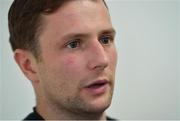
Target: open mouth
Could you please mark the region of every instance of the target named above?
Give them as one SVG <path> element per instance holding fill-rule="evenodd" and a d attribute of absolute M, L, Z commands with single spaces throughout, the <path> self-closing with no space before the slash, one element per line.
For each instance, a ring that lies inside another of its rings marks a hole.
<path fill-rule="evenodd" d="M 106 91 L 108 87 L 108 83 L 110 83 L 106 80 L 96 80 L 96 81 L 92 83 L 87 86 L 86 86 L 85 90 L 87 90 L 85 91 L 89 93 L 87 94 L 97 95 L 104 94 Z"/>
<path fill-rule="evenodd" d="M 107 81 L 98 81 L 86 87 L 88 88 L 95 89 L 105 86 L 107 83 Z"/>

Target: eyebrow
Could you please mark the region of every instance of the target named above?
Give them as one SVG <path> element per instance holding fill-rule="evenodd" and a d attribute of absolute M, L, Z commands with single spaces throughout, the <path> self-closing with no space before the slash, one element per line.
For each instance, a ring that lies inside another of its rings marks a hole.
<path fill-rule="evenodd" d="M 109 28 L 111 29 L 102 30 L 104 31 L 100 32 L 100 34 L 114 34 L 115 36 L 116 32 L 114 28 Z"/>
<path fill-rule="evenodd" d="M 76 32 L 72 33 L 70 33 L 63 36 L 62 39 L 64 40 L 70 38 L 75 38 L 82 37 L 87 38 L 91 36 L 89 33 L 85 33 L 81 32 L 80 33 Z M 106 29 L 102 30 L 98 33 L 99 35 L 104 34 L 110 34 L 115 35 L 116 33 L 115 29 L 113 28 L 108 28 L 110 29 Z"/>

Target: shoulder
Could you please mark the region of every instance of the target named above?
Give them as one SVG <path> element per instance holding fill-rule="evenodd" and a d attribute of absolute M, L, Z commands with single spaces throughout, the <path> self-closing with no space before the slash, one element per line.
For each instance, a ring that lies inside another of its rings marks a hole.
<path fill-rule="evenodd" d="M 111 117 L 107 116 L 106 119 L 108 121 L 116 121 L 118 120 Z"/>
<path fill-rule="evenodd" d="M 23 119 L 24 121 L 27 120 L 44 120 L 42 117 L 42 115 L 41 117 L 39 113 L 38 115 L 38 113 L 35 109 L 34 107 L 33 112 L 26 116 L 27 117 Z"/>
<path fill-rule="evenodd" d="M 24 121 L 27 120 L 45 120 L 40 116 L 38 115 L 33 112 L 28 115 L 23 119 Z"/>

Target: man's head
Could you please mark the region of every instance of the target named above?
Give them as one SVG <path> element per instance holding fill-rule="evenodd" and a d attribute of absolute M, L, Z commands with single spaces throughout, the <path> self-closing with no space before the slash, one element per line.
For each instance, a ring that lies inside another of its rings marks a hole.
<path fill-rule="evenodd" d="M 30 79 L 36 92 L 37 104 L 37 108 L 41 115 L 47 119 L 54 119 L 58 117 L 62 119 L 97 119 L 102 117 L 106 108 L 110 105 L 113 92 L 116 62 L 117 58 L 114 41 L 115 31 L 112 26 L 109 14 L 106 6 L 103 0 L 46 0 L 16 0 L 13 7 L 12 6 L 9 14 L 10 40 L 14 52 L 14 56 L 16 61 L 25 75 Z"/>
<path fill-rule="evenodd" d="M 17 49 L 24 49 L 29 51 L 38 59 L 40 55 L 40 50 L 39 45 L 38 38 L 41 32 L 41 28 L 43 27 L 43 15 L 47 15 L 52 13 L 65 4 L 74 0 L 14 0 L 14 1 L 9 11 L 9 13 L 8 17 L 9 21 L 10 43 L 13 51 L 15 51 Z M 107 6 L 104 0 L 103 1 L 104 3 L 106 7 L 108 7 Z"/>

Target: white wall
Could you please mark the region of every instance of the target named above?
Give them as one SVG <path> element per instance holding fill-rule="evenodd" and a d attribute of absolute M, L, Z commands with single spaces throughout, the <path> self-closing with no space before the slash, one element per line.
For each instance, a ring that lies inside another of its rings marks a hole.
<path fill-rule="evenodd" d="M 1 92 L 2 86 L 2 82 L 1 84 L 2 80 L 2 59 L 1 54 L 2 56 L 2 52 L 1 50 L 0 53 L 0 118 L 2 114 L 1 115 L 2 111 L 2 105 L 1 107 L 2 103 L 2 99 L 1 101 L 2 97 L 2 90 Z M 0 41 L 4 40 L 2 38 L 2 34 L 0 30 Z M 2 21 L 0 21 L 0 28 L 2 28 Z M 0 42 L 0 49 L 2 50 L 1 47 L 2 49 L 2 45 Z M 0 0 L 0 9 L 1 7 L 2 2 Z M 2 16 L 0 11 L 0 18 Z"/>
<path fill-rule="evenodd" d="M 178 51 L 179 52 L 178 55 L 179 59 L 178 60 L 179 64 L 178 62 L 179 67 L 178 65 L 179 69 L 178 73 L 179 79 L 178 78 L 179 82 L 179 85 L 178 83 L 179 87 L 178 86 L 179 90 L 179 97 L 178 95 L 179 99 L 178 110 L 178 117 L 180 120 L 180 1 L 178 1 L 178 18 L 179 16 L 178 23 L 178 32 L 179 32 L 178 36 L 179 34 L 178 43 L 179 41 L 178 46 L 179 44 L 178 48 L 179 46 Z"/>
<path fill-rule="evenodd" d="M 114 97 L 114 101 L 112 106 L 110 110 L 109 109 L 110 114 L 121 119 L 158 119 L 156 120 L 165 119 L 177 119 L 178 101 L 178 73 L 177 75 L 178 67 L 178 58 L 177 54 L 178 50 L 177 29 L 177 1 L 169 0 L 170 1 L 160 0 L 121 0 L 122 2 L 118 0 L 110 0 L 109 2 L 111 14 L 113 19 L 114 25 L 118 31 L 117 38 L 117 42 L 119 53 L 119 61 L 116 86 L 116 91 Z"/>
<path fill-rule="evenodd" d="M 180 100 L 178 103 L 178 86 L 180 91 L 180 86 L 178 83 L 178 76 L 180 78 L 180 74 L 178 75 L 178 33 L 177 29 L 178 21 L 178 6 L 176 0 L 107 0 L 114 25 L 117 30 L 117 36 L 116 38 L 117 48 L 119 52 L 119 58 L 117 71 L 115 92 L 112 105 L 107 111 L 110 116 L 122 119 L 147 119 L 151 120 L 178 119 L 178 104 L 180 105 Z M 0 35 L 2 39 L 0 42 L 1 55 L 2 59 L 0 65 L 2 68 L 0 84 L 1 84 L 0 91 L 0 109 L 3 110 L 0 119 L 22 119 L 30 112 L 35 103 L 35 99 L 32 87 L 30 83 L 23 75 L 13 59 L 13 55 L 8 42 L 7 13 L 9 6 L 12 0 L 1 0 L 0 7 L 2 10 L 0 16 L 2 19 L 2 28 L 0 25 L 0 32 L 3 36 Z M 180 61 L 180 54 L 179 59 Z M 180 120 L 180 113 L 179 118 Z"/>

